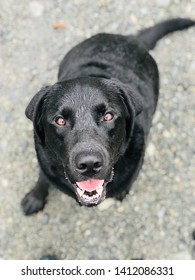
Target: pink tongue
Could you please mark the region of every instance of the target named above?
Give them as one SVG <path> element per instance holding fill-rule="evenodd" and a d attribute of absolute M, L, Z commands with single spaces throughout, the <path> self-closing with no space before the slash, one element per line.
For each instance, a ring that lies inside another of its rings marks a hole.
<path fill-rule="evenodd" d="M 91 180 L 90 180 L 79 182 L 76 183 L 79 188 L 86 191 L 91 191 L 89 192 L 96 190 L 103 185 L 104 181 L 105 180 L 98 180 L 93 179 Z"/>

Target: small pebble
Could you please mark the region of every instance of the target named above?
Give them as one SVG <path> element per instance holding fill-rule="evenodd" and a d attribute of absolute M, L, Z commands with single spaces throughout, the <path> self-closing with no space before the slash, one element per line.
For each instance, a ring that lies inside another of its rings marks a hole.
<path fill-rule="evenodd" d="M 166 7 L 170 5 L 171 0 L 156 0 L 156 4 L 162 7 Z"/>
<path fill-rule="evenodd" d="M 34 17 L 38 17 L 42 16 L 44 10 L 44 6 L 38 1 L 31 1 L 29 4 L 29 9 L 31 13 Z"/>
<path fill-rule="evenodd" d="M 42 218 L 42 223 L 45 225 L 49 223 L 49 215 L 46 213 L 45 213 Z"/>
<path fill-rule="evenodd" d="M 107 198 L 109 199 L 106 199 L 101 203 L 98 205 L 98 209 L 101 211 L 104 211 L 108 209 L 115 204 L 115 203 L 114 199 L 111 198 Z"/>

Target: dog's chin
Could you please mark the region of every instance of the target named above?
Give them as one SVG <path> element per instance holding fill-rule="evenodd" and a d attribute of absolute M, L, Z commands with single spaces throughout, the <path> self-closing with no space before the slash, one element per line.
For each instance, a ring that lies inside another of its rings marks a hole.
<path fill-rule="evenodd" d="M 104 180 L 97 180 L 91 179 L 93 180 L 82 181 L 84 182 L 78 182 L 74 185 L 76 192 L 77 197 L 79 202 L 81 205 L 90 207 L 91 206 L 96 206 L 102 202 L 106 197 L 106 186 L 108 182 L 107 182 Z"/>

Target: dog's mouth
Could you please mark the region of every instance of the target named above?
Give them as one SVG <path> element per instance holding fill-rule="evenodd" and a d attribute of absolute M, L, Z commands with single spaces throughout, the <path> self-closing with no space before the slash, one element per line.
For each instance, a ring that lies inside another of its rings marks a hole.
<path fill-rule="evenodd" d="M 78 182 L 77 181 L 75 185 L 76 189 L 76 193 L 79 201 L 82 205 L 90 206 L 94 205 L 94 206 L 98 204 L 104 200 L 106 196 L 106 187 L 107 183 L 105 180 L 101 179 L 89 179 L 89 180 Z"/>
<path fill-rule="evenodd" d="M 95 206 L 102 202 L 106 197 L 106 191 L 107 193 L 106 187 L 108 183 L 112 182 L 112 181 L 114 177 L 114 167 L 112 167 L 109 176 L 104 176 L 107 178 L 105 179 L 87 178 L 87 180 L 72 182 L 67 175 L 64 168 L 64 170 L 65 178 L 72 186 L 76 194 L 78 200 L 81 205 L 86 206 Z"/>

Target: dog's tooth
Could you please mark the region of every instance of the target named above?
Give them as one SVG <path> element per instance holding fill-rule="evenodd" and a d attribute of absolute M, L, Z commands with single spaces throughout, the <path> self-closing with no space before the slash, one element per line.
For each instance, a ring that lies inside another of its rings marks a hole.
<path fill-rule="evenodd" d="M 97 192 L 99 192 L 103 190 L 103 186 L 100 186 L 97 190 Z"/>

